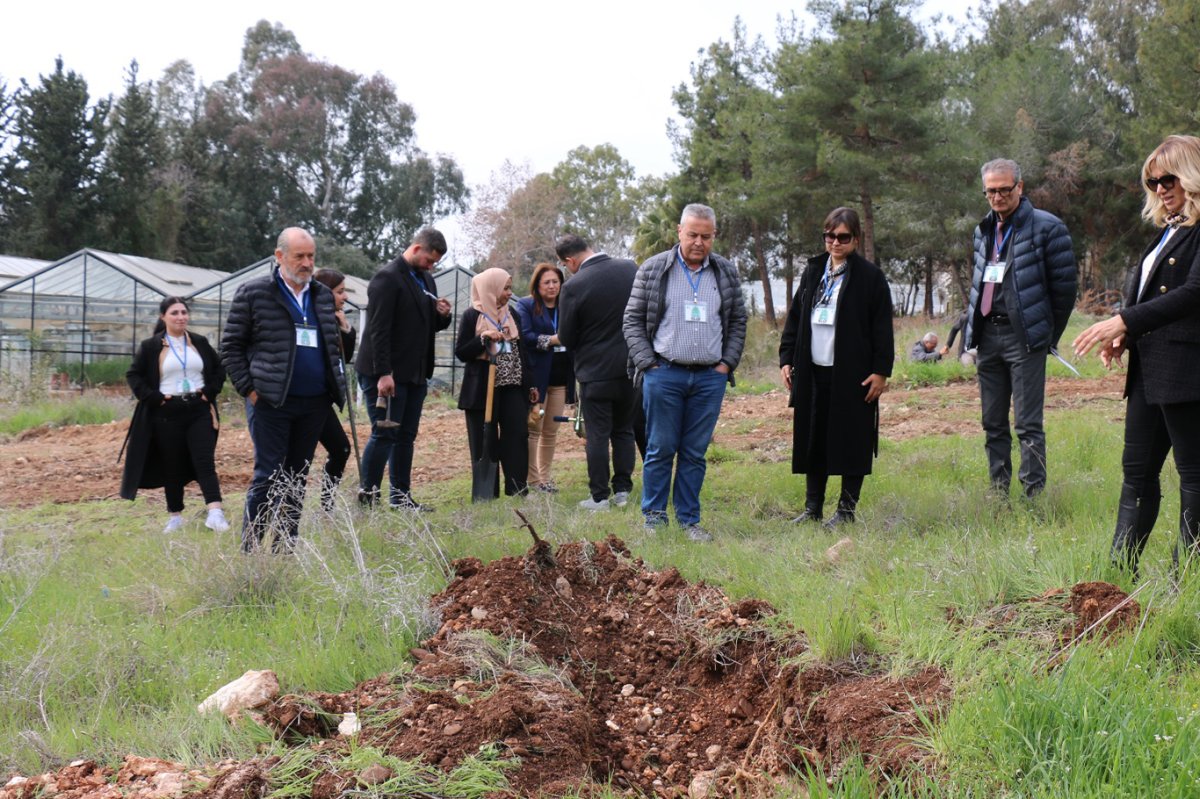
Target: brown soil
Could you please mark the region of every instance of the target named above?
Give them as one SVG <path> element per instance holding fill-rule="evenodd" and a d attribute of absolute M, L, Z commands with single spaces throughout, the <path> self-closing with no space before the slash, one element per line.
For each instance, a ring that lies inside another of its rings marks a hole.
<path fill-rule="evenodd" d="M 34 429 L 2 442 L 4 468 L 0 470 L 0 507 L 28 507 L 46 502 L 65 503 L 117 497 L 120 475 L 117 458 L 129 424 L 124 420 L 105 425 Z M 966 382 L 941 387 L 890 391 L 882 398 L 881 435 L 894 441 L 933 435 L 971 435 L 979 433 L 978 385 Z M 754 453 L 761 461 L 776 462 L 791 457 L 791 413 L 783 390 L 760 395 L 729 397 L 725 403 L 714 438 L 721 446 Z M 464 465 L 469 462 L 462 413 L 432 399 L 426 403 L 414 461 L 413 480 L 416 487 L 463 475 Z M 1054 410 L 1098 403 L 1111 405 L 1114 419 L 1123 415 L 1120 399 L 1124 376 L 1114 373 L 1099 379 L 1050 379 L 1047 384 L 1047 409 Z M 221 484 L 228 494 L 242 491 L 248 486 L 252 469 L 252 450 L 247 432 L 240 420 L 227 424 L 218 441 L 216 460 Z M 565 425 L 561 428 L 556 460 L 583 460 L 583 445 Z M 162 502 L 161 491 L 148 491 L 151 501 Z M 359 426 L 360 445 L 365 444 L 367 431 Z"/>

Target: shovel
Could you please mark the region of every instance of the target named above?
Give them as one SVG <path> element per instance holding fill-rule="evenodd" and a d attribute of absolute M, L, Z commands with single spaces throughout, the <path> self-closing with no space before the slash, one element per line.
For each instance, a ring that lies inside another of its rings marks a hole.
<path fill-rule="evenodd" d="M 375 423 L 378 428 L 388 429 L 400 427 L 400 423 L 391 419 L 390 411 L 392 402 L 392 396 L 385 397 L 379 396 L 375 403 L 376 410 L 385 409 L 384 418 Z"/>
<path fill-rule="evenodd" d="M 472 502 L 492 501 L 495 497 L 498 469 L 497 462 L 490 443 L 494 433 L 493 408 L 496 366 L 492 361 L 489 366 L 483 433 L 479 456 L 472 465 Z"/>

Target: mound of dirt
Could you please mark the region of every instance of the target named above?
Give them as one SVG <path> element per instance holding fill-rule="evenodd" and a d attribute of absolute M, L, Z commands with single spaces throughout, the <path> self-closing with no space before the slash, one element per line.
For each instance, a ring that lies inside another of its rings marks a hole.
<path fill-rule="evenodd" d="M 759 599 L 730 600 L 716 587 L 686 581 L 675 568 L 651 571 L 615 537 L 601 542 L 567 543 L 553 552 L 536 545 L 525 557 L 507 557 L 485 565 L 474 557 L 455 561 L 452 582 L 431 600 L 444 620 L 437 632 L 414 651 L 411 669 L 366 681 L 349 692 L 280 697 L 261 716 L 285 742 L 313 753 L 308 773 L 313 799 L 332 799 L 390 779 L 387 766 L 349 766 L 351 753 L 371 746 L 387 756 L 420 761 L 446 774 L 486 750 L 503 761 L 513 796 L 554 796 L 603 782 L 634 793 L 667 797 L 771 796 L 798 770 L 813 765 L 835 779 L 848 759 L 860 755 L 881 782 L 925 766 L 926 752 L 913 742 L 924 732 L 923 720 L 938 720 L 952 695 L 946 676 L 934 666 L 902 679 L 864 673 L 850 665 L 820 664 L 808 657 L 805 637 L 778 620 L 774 608 Z M 191 779 L 185 788 L 199 799 L 260 795 L 272 782 L 273 759 L 223 765 L 210 780 Z M 0 799 L 27 799 L 46 792 L 31 782 L 0 790 Z M 68 799 L 116 799 L 106 781 Z M 362 724 L 357 732 L 344 729 L 349 712 Z"/>

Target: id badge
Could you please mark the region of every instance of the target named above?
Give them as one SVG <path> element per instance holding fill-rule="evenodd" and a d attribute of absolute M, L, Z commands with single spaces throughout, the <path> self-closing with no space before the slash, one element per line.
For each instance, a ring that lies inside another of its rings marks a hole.
<path fill-rule="evenodd" d="M 177 381 L 177 393 L 183 394 L 192 393 L 193 389 L 190 380 L 183 378 Z"/>
<path fill-rule="evenodd" d="M 707 323 L 707 304 L 704 302 L 691 302 L 684 305 L 685 320 L 688 322 L 703 323 Z"/>
<path fill-rule="evenodd" d="M 512 345 L 511 341 L 505 340 L 497 342 L 496 354 L 510 354 L 512 351 Z"/>
<path fill-rule="evenodd" d="M 298 347 L 314 348 L 318 347 L 318 343 L 317 332 L 315 328 L 296 325 L 296 343 Z"/>
<path fill-rule="evenodd" d="M 835 309 L 830 306 L 819 306 L 813 309 L 811 319 L 812 324 L 817 325 L 830 326 L 835 323 Z"/>
<path fill-rule="evenodd" d="M 567 351 L 566 347 L 562 345 L 554 345 L 552 349 L 553 353 L 563 353 Z"/>
<path fill-rule="evenodd" d="M 985 268 L 983 280 L 986 283 L 993 283 L 997 284 L 1002 283 L 1006 269 L 1006 262 L 1001 261 L 988 264 Z"/>

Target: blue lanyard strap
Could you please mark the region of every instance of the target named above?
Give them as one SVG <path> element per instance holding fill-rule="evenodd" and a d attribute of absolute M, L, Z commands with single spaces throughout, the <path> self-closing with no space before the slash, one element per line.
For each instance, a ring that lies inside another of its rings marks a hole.
<path fill-rule="evenodd" d="M 302 300 L 297 300 L 294 294 L 281 277 L 277 276 L 277 281 L 281 289 L 285 295 L 299 311 L 302 317 L 304 326 L 307 326 L 308 309 L 311 303 L 311 292 L 308 286 L 301 292 Z"/>
<path fill-rule="evenodd" d="M 412 278 L 417 284 L 420 291 L 428 297 L 435 301 L 439 298 L 428 290 L 425 283 L 418 276 L 415 271 L 410 271 L 409 273 Z"/>
<path fill-rule="evenodd" d="M 558 310 L 556 306 L 551 315 L 551 320 L 555 333 L 559 332 L 558 331 Z"/>
<path fill-rule="evenodd" d="M 832 297 L 833 293 L 846 269 L 846 265 L 844 262 L 836 271 L 831 269 L 831 260 L 827 262 L 824 274 L 819 284 L 817 292 L 820 296 L 815 305 L 828 305 Z"/>
<path fill-rule="evenodd" d="M 1159 255 L 1171 234 L 1174 229 L 1173 227 L 1167 227 L 1164 231 L 1163 235 L 1151 256 L 1151 262 L 1152 264 L 1156 262 Z"/>
<path fill-rule="evenodd" d="M 179 354 L 174 347 L 169 334 L 163 334 L 166 340 L 169 348 L 176 359 L 181 365 L 186 375 L 188 352 L 188 342 L 185 332 L 183 347 L 183 356 L 181 359 Z"/>
<path fill-rule="evenodd" d="M 505 323 L 509 316 L 509 311 L 506 309 L 503 315 L 498 322 L 484 310 L 479 312 L 490 322 L 495 326 L 498 331 L 503 332 Z"/>
<path fill-rule="evenodd" d="M 679 252 L 677 252 L 677 260 L 693 292 L 693 296 L 694 302 L 698 302 L 698 292 L 702 281 L 703 263 L 700 269 L 695 271 L 696 280 L 693 282 L 692 277 L 693 271 L 689 268 Z"/>
<path fill-rule="evenodd" d="M 1013 228 L 1010 224 L 998 240 L 994 233 L 994 250 L 993 261 L 998 261 L 1007 240 L 1013 230 Z M 1002 223 L 998 219 L 997 223 L 997 227 L 1000 227 Z"/>

